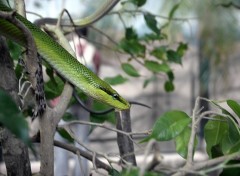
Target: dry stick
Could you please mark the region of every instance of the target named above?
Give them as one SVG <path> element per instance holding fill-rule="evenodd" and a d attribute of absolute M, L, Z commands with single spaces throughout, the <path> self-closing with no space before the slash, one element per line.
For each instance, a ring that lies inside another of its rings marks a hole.
<path fill-rule="evenodd" d="M 145 171 L 147 167 L 147 158 L 149 155 L 151 151 L 153 146 L 156 142 L 155 140 L 151 139 L 148 143 L 146 149 L 144 153 L 144 159 L 141 169 L 140 167 L 140 171 L 139 176 L 144 176 Z"/>
<path fill-rule="evenodd" d="M 184 166 L 187 167 L 192 167 L 193 161 L 194 145 L 195 138 L 196 134 L 197 124 L 196 125 L 197 111 L 199 101 L 199 97 L 197 97 L 195 104 L 195 106 L 193 110 L 192 123 L 192 125 L 191 129 L 192 127 L 190 138 L 188 145 L 187 161 L 186 165 Z"/>

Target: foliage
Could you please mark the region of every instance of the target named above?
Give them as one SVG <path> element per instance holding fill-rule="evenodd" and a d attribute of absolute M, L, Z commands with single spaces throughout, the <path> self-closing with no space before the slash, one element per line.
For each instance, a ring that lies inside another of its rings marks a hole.
<path fill-rule="evenodd" d="M 31 144 L 29 136 L 29 130 L 27 122 L 17 106 L 10 96 L 5 91 L 1 90 L 0 91 L 0 100 L 1 98 L 0 105 L 0 125 L 5 127 L 9 130 L 15 135 L 23 141 L 28 145 L 30 146 Z"/>
<path fill-rule="evenodd" d="M 152 78 L 162 74 L 166 75 L 164 87 L 167 92 L 170 92 L 174 90 L 174 76 L 173 72 L 171 68 L 171 64 L 182 64 L 182 59 L 185 53 L 188 48 L 188 45 L 180 42 L 176 48 L 177 49 L 173 49 L 170 44 L 161 44 L 162 42 L 166 43 L 167 35 L 162 32 L 162 29 L 167 26 L 167 24 L 161 27 L 155 15 L 148 12 L 143 11 L 142 15 L 145 21 L 146 26 L 152 31 L 141 36 L 136 32 L 134 28 L 134 24 L 125 27 L 125 36 L 121 40 L 118 45 L 117 49 L 126 53 L 129 54 L 129 58 L 128 63 L 122 63 L 122 69 L 128 76 L 135 77 L 141 77 L 136 68 L 134 61 L 138 63 L 152 73 L 151 77 L 145 79 L 143 86 L 144 88 L 148 86 L 148 84 L 156 79 L 152 79 Z M 146 1 L 134 0 L 124 1 L 124 5 L 126 2 L 131 3 L 136 6 L 136 11 L 141 11 L 142 6 L 146 3 Z M 169 14 L 169 21 L 171 20 L 175 12 L 178 8 L 179 4 L 173 7 L 173 8 Z M 122 82 L 119 81 L 120 77 L 116 76 L 111 79 L 111 82 L 115 82 L 114 79 L 118 83 L 125 83 L 126 79 L 122 79 Z M 153 48 L 147 47 L 149 46 L 153 46 Z M 133 18 L 135 15 L 133 12 Z M 171 77 L 168 76 L 171 75 Z"/>
<path fill-rule="evenodd" d="M 121 62 L 121 69 L 126 76 L 119 74 L 113 77 L 107 77 L 103 80 L 112 85 L 116 85 L 123 84 L 131 79 L 138 79 L 144 76 L 139 73 L 136 63 L 150 72 L 151 76 L 144 78 L 143 87 L 147 87 L 152 82 L 160 75 L 164 75 L 164 89 L 168 92 L 174 91 L 174 73 L 172 68 L 172 64 L 182 65 L 182 60 L 188 48 L 188 44 L 179 41 L 174 47 L 165 43 L 169 36 L 163 32 L 173 19 L 176 12 L 181 4 L 178 3 L 173 6 L 168 15 L 168 21 L 163 26 L 158 22 L 157 17 L 149 12 L 142 11 L 142 15 L 146 26 L 152 31 L 141 36 L 134 30 L 134 24 L 125 27 L 125 35 L 118 43 L 116 50 L 126 53 L 129 57 L 128 61 Z M 234 100 L 226 100 L 227 108 L 214 101 L 207 100 L 218 110 L 215 112 L 208 112 L 209 119 L 204 129 L 204 139 L 206 142 L 206 150 L 210 159 L 226 156 L 239 152 L 240 144 L 240 131 L 238 122 L 240 117 L 240 104 Z M 192 146 L 193 151 L 189 151 L 194 155 L 198 142 L 195 128 L 199 128 L 199 119 L 204 118 L 201 113 L 197 113 L 194 111 L 191 117 L 186 113 L 180 110 L 171 110 L 159 116 L 153 126 L 151 134 L 140 142 L 146 143 L 152 140 L 159 142 L 174 140 L 176 151 L 180 156 L 188 161 L 189 150 Z M 28 134 L 28 126 L 23 115 L 9 95 L 0 90 L 0 123 L 18 137 L 30 146 L 30 140 Z M 60 95 L 63 89 L 64 83 L 63 79 L 57 75 L 51 67 L 46 63 L 44 63 L 47 74 L 50 79 L 45 85 L 45 93 L 48 100 L 52 99 Z M 102 123 L 106 121 L 110 122 L 114 124 L 115 120 L 114 111 L 106 115 L 97 115 L 91 114 L 91 122 L 95 122 Z M 120 172 L 113 169 L 111 175 L 128 176 L 140 175 L 141 168 L 137 168 L 129 167 Z M 141 11 L 142 6 L 148 1 L 144 0 L 129 0 L 122 2 L 122 4 L 129 3 L 133 5 L 136 9 Z M 110 107 L 94 101 L 93 105 L 93 109 L 99 111 L 107 109 Z M 58 132 L 71 143 L 75 140 L 69 135 L 67 131 L 59 128 Z M 11 47 L 12 54 L 14 58 L 20 57 L 21 50 L 17 47 Z M 65 113 L 62 120 L 69 121 L 77 119 L 68 113 Z M 231 158 L 224 162 L 222 168 L 224 173 L 228 173 L 224 166 L 232 164 Z M 158 173 L 145 171 L 143 175 L 148 176 L 161 175 Z M 86 98 L 79 89 L 78 93 L 84 99 Z M 16 68 L 18 75 L 21 71 Z M 15 45 L 9 42 L 10 47 Z M 190 142 L 193 137 L 193 143 Z M 71 103 L 75 102 L 72 99 Z"/>

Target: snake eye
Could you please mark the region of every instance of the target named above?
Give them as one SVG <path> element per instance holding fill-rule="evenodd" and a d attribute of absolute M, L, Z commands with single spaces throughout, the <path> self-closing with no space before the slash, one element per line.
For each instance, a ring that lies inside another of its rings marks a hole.
<path fill-rule="evenodd" d="M 119 99 L 119 95 L 115 93 L 112 95 L 113 99 L 117 100 L 115 99 Z"/>

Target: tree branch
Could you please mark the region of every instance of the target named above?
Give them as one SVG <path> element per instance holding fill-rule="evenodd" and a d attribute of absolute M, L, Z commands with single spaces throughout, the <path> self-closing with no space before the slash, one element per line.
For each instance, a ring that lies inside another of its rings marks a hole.
<path fill-rule="evenodd" d="M 0 140 L 2 147 L 3 153 L 8 175 L 31 176 L 31 170 L 30 163 L 27 146 L 19 139 L 16 138 L 11 132 L 6 129 L 2 127 L 0 127 Z M 18 84 L 14 69 L 13 68 L 13 63 L 10 57 L 6 43 L 6 39 L 5 41 L 1 36 L 0 39 L 0 88 L 3 89 L 8 92 L 15 101 L 18 106 L 22 106 L 20 100 L 18 96 L 18 88 L 17 84 Z"/>
<path fill-rule="evenodd" d="M 133 142 L 131 138 L 131 135 L 130 137 L 126 136 L 121 133 L 117 133 L 117 141 L 122 161 L 124 163 L 123 161 L 126 161 L 130 163 L 135 166 L 137 165 L 135 156 L 134 151 L 134 147 Z M 131 125 L 130 110 L 124 110 L 126 111 L 115 112 L 116 120 L 117 118 L 117 123 L 116 128 L 119 130 L 123 131 L 128 132 L 128 133 L 132 131 L 131 129 Z"/>

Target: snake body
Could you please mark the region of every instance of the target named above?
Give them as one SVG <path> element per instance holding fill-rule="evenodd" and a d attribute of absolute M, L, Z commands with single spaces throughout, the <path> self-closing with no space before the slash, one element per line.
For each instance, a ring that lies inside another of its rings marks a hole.
<path fill-rule="evenodd" d="M 20 15 L 16 13 L 16 18 L 24 24 L 31 32 L 35 41 L 37 48 L 38 52 L 55 70 L 67 80 L 74 85 L 79 88 L 85 93 L 89 96 L 95 99 L 114 107 L 119 110 L 129 109 L 130 106 L 128 102 L 115 91 L 109 84 L 102 80 L 90 70 L 80 63 L 67 51 L 60 45 L 44 32 L 25 18 Z M 4 19 L 0 19 L 0 34 L 18 43 L 23 46 L 26 46 L 26 40 L 24 36 L 20 30 L 15 26 L 11 23 Z M 102 14 L 98 14 L 94 16 L 91 16 L 81 23 L 79 23 L 83 26 L 95 20 Z M 0 11 L 9 12 L 13 10 L 0 2 Z M 116 0 L 111 0 L 116 3 Z M 112 5 L 107 7 L 112 8 Z"/>

